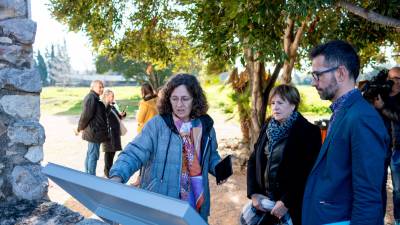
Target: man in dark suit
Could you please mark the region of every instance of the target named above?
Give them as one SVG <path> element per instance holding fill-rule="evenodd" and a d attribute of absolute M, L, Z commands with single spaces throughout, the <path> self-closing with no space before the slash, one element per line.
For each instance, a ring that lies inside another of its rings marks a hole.
<path fill-rule="evenodd" d="M 96 171 L 97 161 L 99 157 L 99 150 L 101 142 L 104 142 L 108 140 L 108 134 L 106 114 L 106 109 L 105 105 L 101 102 L 99 96 L 103 94 L 104 86 L 102 81 L 98 80 L 94 80 L 91 84 L 91 89 L 84 99 L 82 104 L 83 108 L 79 121 L 77 132 L 83 131 L 82 138 L 88 142 L 88 148 L 86 157 L 85 162 L 85 172 L 96 176 Z"/>
<path fill-rule="evenodd" d="M 355 89 L 355 82 L 359 73 L 360 62 L 356 52 L 351 45 L 343 41 L 331 41 L 313 49 L 310 55 L 312 60 L 313 79 L 312 84 L 317 90 L 322 99 L 332 101 L 331 109 L 333 113 L 331 117 L 327 135 L 315 164 L 308 178 L 304 195 L 302 217 L 302 225 L 317 225 L 334 223 L 347 224 L 379 225 L 383 224 L 384 214 L 382 207 L 382 197 L 381 192 L 384 173 L 384 163 L 386 151 L 389 141 L 389 137 L 379 114 L 362 96 L 359 90 Z"/>

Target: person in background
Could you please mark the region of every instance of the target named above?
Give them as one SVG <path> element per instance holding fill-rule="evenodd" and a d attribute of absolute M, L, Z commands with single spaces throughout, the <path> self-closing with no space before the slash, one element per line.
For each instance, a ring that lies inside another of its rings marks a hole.
<path fill-rule="evenodd" d="M 388 158 L 385 169 L 390 166 L 393 189 L 393 207 L 394 213 L 395 225 L 400 225 L 400 67 L 394 67 L 389 70 L 387 79 L 393 81 L 393 85 L 391 91 L 387 97 L 383 99 L 380 95 L 375 99 L 374 104 L 375 108 L 379 111 L 383 118 L 388 124 L 388 129 L 391 138 L 390 147 L 388 154 Z M 385 191 L 384 189 L 384 197 L 386 197 L 386 179 L 384 182 Z M 384 204 L 387 203 L 384 200 Z M 386 205 L 384 205 L 385 209 Z"/>
<path fill-rule="evenodd" d="M 210 198 L 208 174 L 215 175 L 215 167 L 221 159 L 217 151 L 217 140 L 211 117 L 207 115 L 208 105 L 204 92 L 195 76 L 186 74 L 180 74 L 172 76 L 163 89 L 158 104 L 158 111 L 161 113 L 145 124 L 141 132 L 125 148 L 121 153 L 111 169 L 110 174 L 111 180 L 126 183 L 134 172 L 144 167 L 140 184 L 143 189 L 186 201 L 207 221 L 210 211 Z"/>
<path fill-rule="evenodd" d="M 349 43 L 337 40 L 329 42 L 315 47 L 310 54 L 312 61 L 312 85 L 316 88 L 321 99 L 332 101 L 331 109 L 333 113 L 331 117 L 326 138 L 308 178 L 303 199 L 302 224 L 309 225 L 317 225 L 334 223 L 347 224 L 379 225 L 383 224 L 382 194 L 381 195 L 384 172 L 384 161 L 389 142 L 389 137 L 381 117 L 375 109 L 364 99 L 359 90 L 355 88 L 355 82 L 359 74 L 360 60 L 355 50 Z"/>
<path fill-rule="evenodd" d="M 147 122 L 156 115 L 158 114 L 157 105 L 156 107 L 157 101 L 157 95 L 155 94 L 151 85 L 147 83 L 144 83 L 141 87 L 141 91 L 142 99 L 139 104 L 139 109 L 136 117 L 138 126 L 137 128 L 137 132 L 140 133 L 144 126 L 146 122 Z"/>
<path fill-rule="evenodd" d="M 144 83 L 141 87 L 141 93 L 142 99 L 139 104 L 139 109 L 136 117 L 137 123 L 137 133 L 139 134 L 143 128 L 144 125 L 151 119 L 158 114 L 157 105 L 157 101 L 158 97 L 149 83 Z M 131 184 L 134 186 L 139 186 L 142 173 L 142 169 L 141 168 L 139 174 L 136 180 Z"/>
<path fill-rule="evenodd" d="M 110 139 L 102 143 L 102 149 L 104 153 L 104 175 L 109 179 L 109 171 L 113 164 L 114 157 L 116 152 L 122 150 L 121 143 L 121 139 L 120 120 L 126 117 L 126 112 L 119 112 L 115 106 L 114 98 L 115 98 L 113 91 L 109 89 L 106 89 L 103 94 L 102 101 L 106 107 L 106 113 L 108 125 L 109 127 Z"/>
<path fill-rule="evenodd" d="M 76 134 L 83 131 L 82 138 L 88 142 L 88 148 L 86 157 L 85 162 L 85 172 L 96 176 L 96 170 L 97 162 L 99 155 L 100 144 L 108 140 L 108 134 L 106 114 L 106 109 L 104 104 L 100 100 L 99 96 L 103 94 L 104 86 L 102 81 L 98 80 L 92 81 L 90 86 L 91 90 L 86 96 L 83 101 L 82 107 L 83 107 L 80 117 Z"/>
<path fill-rule="evenodd" d="M 271 90 L 269 101 L 272 115 L 263 126 L 253 151 L 249 159 L 247 169 L 247 195 L 252 201 L 253 206 L 259 214 L 265 213 L 266 214 L 258 224 L 278 224 L 280 220 L 288 211 L 294 225 L 301 225 L 301 211 L 304 189 L 307 177 L 315 161 L 321 146 L 321 135 L 319 127 L 310 123 L 297 111 L 300 101 L 300 95 L 298 91 L 295 87 L 288 85 L 280 85 Z M 262 199 L 267 199 L 277 202 L 270 212 L 266 212 L 261 203 Z"/>

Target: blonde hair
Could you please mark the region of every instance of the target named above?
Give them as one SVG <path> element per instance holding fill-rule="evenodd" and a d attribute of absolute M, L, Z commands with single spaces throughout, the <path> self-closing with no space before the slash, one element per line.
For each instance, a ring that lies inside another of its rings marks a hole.
<path fill-rule="evenodd" d="M 110 89 L 106 88 L 108 89 L 105 89 L 101 98 L 101 101 L 104 103 L 106 103 L 106 97 L 110 95 L 110 94 L 114 94 L 114 92 Z"/>

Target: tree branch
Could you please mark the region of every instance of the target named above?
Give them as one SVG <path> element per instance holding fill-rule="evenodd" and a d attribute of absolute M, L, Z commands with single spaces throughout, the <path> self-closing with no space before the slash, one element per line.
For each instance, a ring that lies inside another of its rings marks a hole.
<path fill-rule="evenodd" d="M 290 55 L 290 47 L 292 40 L 292 35 L 294 27 L 294 21 L 288 17 L 287 20 L 287 26 L 285 30 L 284 37 L 284 50 L 287 55 Z"/>
<path fill-rule="evenodd" d="M 395 28 L 397 32 L 400 32 L 400 20 L 382 15 L 373 11 L 360 7 L 352 3 L 350 3 L 346 1 L 337 1 L 337 6 L 341 7 L 356 15 L 361 17 L 373 23 L 375 23 L 386 26 L 393 27 Z"/>
<path fill-rule="evenodd" d="M 304 21 L 303 21 L 301 25 L 298 29 L 296 33 L 295 37 L 291 45 L 291 49 L 290 47 L 291 53 L 290 51 L 291 56 L 293 56 L 297 55 L 297 51 L 298 47 L 300 44 L 301 38 L 304 32 L 304 30 L 310 18 L 308 15 Z"/>

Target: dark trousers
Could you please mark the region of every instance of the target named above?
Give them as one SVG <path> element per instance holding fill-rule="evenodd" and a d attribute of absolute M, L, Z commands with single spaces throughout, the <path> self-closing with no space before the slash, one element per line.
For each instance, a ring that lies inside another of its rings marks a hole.
<path fill-rule="evenodd" d="M 391 171 L 392 182 L 393 188 L 393 199 L 394 217 L 396 221 L 396 225 L 400 220 L 400 149 L 395 149 L 393 152 L 391 159 L 390 167 Z"/>
<path fill-rule="evenodd" d="M 390 148 L 387 152 L 384 164 L 384 176 L 382 188 L 382 195 L 383 211 L 383 215 L 387 214 L 386 213 L 387 201 L 387 185 L 388 173 L 388 169 L 390 165 L 391 159 L 392 151 Z"/>
<path fill-rule="evenodd" d="M 115 152 L 105 152 L 104 157 L 104 173 L 107 178 L 109 178 L 109 172 L 113 164 L 114 156 L 115 156 Z"/>

